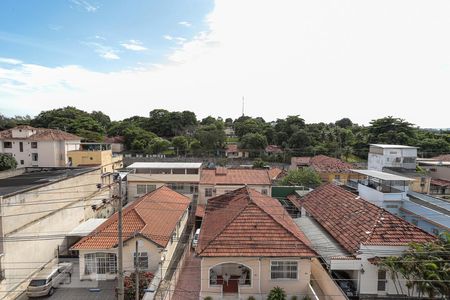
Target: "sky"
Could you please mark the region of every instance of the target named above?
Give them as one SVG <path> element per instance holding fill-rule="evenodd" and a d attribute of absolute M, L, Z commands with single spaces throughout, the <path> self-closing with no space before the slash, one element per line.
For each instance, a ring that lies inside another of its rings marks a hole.
<path fill-rule="evenodd" d="M 235 118 L 241 116 L 243 97 L 245 115 L 262 117 L 267 121 L 298 114 L 308 122 L 332 122 L 346 116 L 358 124 L 368 124 L 371 120 L 390 115 L 402 118 L 423 128 L 450 128 L 450 2 L 446 0 L 421 1 L 417 0 L 314 0 L 137 0 L 131 1 L 109 0 L 42 0 L 38 1 L 2 0 L 0 4 L 0 113 L 8 116 L 29 114 L 33 116 L 44 110 L 72 105 L 87 111 L 100 110 L 117 120 L 136 115 L 147 116 L 152 109 L 183 110 L 194 111 L 200 119 L 209 115 Z"/>

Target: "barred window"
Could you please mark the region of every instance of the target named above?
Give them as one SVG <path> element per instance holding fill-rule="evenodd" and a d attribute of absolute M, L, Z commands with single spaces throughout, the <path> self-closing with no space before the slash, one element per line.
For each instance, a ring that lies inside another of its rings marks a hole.
<path fill-rule="evenodd" d="M 205 188 L 205 197 L 212 197 L 213 193 L 213 189 L 211 188 Z"/>
<path fill-rule="evenodd" d="M 271 264 L 271 279 L 297 279 L 298 267 L 297 261 L 272 261 Z"/>
<path fill-rule="evenodd" d="M 137 187 L 137 194 L 140 195 L 145 194 L 151 192 L 156 189 L 156 185 L 142 185 L 138 184 Z"/>
<path fill-rule="evenodd" d="M 147 270 L 148 268 L 149 261 L 148 260 L 148 253 L 146 252 L 139 252 L 138 258 L 139 264 L 139 269 L 143 270 Z M 136 264 L 136 253 L 135 251 L 133 255 L 134 257 L 135 266 Z"/>
<path fill-rule="evenodd" d="M 85 268 L 84 273 L 85 275 L 94 274 L 113 274 L 117 273 L 117 259 L 116 254 L 112 253 L 90 253 L 84 255 L 85 261 Z"/>

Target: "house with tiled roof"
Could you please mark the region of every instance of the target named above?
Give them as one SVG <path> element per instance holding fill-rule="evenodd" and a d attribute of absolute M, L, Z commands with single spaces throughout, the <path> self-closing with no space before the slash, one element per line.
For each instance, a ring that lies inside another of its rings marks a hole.
<path fill-rule="evenodd" d="M 225 156 L 228 158 L 248 158 L 249 156 L 249 152 L 245 150 L 239 148 L 237 144 L 227 144 L 225 148 Z"/>
<path fill-rule="evenodd" d="M 270 195 L 271 193 L 272 180 L 267 169 L 255 169 L 233 168 L 218 167 L 213 169 L 202 169 L 200 174 L 199 193 L 199 204 L 206 204 L 209 199 L 245 186 L 252 188 L 263 194 Z"/>
<path fill-rule="evenodd" d="M 5 153 L 9 154 L 15 158 L 17 162 L 18 168 L 31 167 L 61 167 L 68 166 L 69 162 L 67 156 L 67 152 L 73 150 L 78 150 L 80 146 L 81 137 L 57 129 L 37 128 L 25 125 L 21 125 L 10 129 L 0 131 L 0 153 Z"/>
<path fill-rule="evenodd" d="M 361 297 L 392 296 L 399 295 L 389 275 L 375 263 L 377 258 L 389 256 L 400 256 L 412 242 L 419 243 L 432 241 L 436 238 L 414 225 L 378 206 L 364 200 L 359 196 L 333 184 L 326 184 L 316 189 L 296 202 L 302 211 L 302 216 L 295 220 L 297 224 L 310 240 L 313 248 L 317 251 L 330 270 L 344 272 L 352 279 L 355 289 Z"/>
<path fill-rule="evenodd" d="M 278 286 L 283 288 L 289 297 L 296 296 L 301 299 L 308 294 L 310 278 L 310 270 L 311 258 L 317 255 L 311 248 L 308 240 L 279 202 L 275 199 L 247 187 L 239 189 L 210 199 L 207 205 L 196 252 L 201 259 L 201 288 L 200 295 L 202 299 L 209 296 L 215 299 L 224 299 L 221 297 L 235 297 L 230 299 L 246 299 L 252 295 L 256 299 L 266 299 L 268 294 L 273 287 Z"/>
<path fill-rule="evenodd" d="M 339 159 L 323 155 L 318 155 L 311 157 L 292 157 L 290 169 L 295 170 L 303 168 L 311 168 L 317 172 L 321 177 L 324 182 L 335 182 L 343 184 L 347 183 L 348 180 L 357 178 L 357 176 L 351 171 L 356 167 L 349 163 L 344 162 Z"/>
<path fill-rule="evenodd" d="M 167 187 L 163 186 L 141 197 L 123 209 L 123 246 L 124 270 L 134 270 L 135 244 L 138 240 L 138 254 L 140 270 L 153 273 L 161 268 L 158 274 L 164 275 L 170 262 L 179 240 L 185 229 L 188 217 L 188 208 L 191 200 L 187 197 L 174 191 Z M 116 213 L 87 236 L 83 238 L 70 249 L 79 251 L 80 279 L 113 280 L 117 275 L 118 225 L 118 214 Z"/>

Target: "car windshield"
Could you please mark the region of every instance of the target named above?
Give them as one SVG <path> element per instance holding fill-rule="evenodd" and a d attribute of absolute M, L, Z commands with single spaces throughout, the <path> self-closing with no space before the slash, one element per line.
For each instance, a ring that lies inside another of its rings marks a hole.
<path fill-rule="evenodd" d="M 32 280 L 29 285 L 32 286 L 42 286 L 46 284 L 46 280 Z"/>

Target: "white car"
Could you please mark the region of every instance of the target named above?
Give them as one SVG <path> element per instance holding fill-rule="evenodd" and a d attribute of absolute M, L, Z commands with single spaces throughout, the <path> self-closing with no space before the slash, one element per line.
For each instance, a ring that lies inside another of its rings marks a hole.
<path fill-rule="evenodd" d="M 33 279 L 30 282 L 27 288 L 26 295 L 29 297 L 33 297 L 50 296 L 54 293 L 54 289 L 58 287 L 67 277 L 71 277 L 73 267 L 73 263 L 59 263 L 58 265 L 50 267 L 45 268 L 35 275 Z"/>
<path fill-rule="evenodd" d="M 192 247 L 195 248 L 197 247 L 199 237 L 200 233 L 200 229 L 201 228 L 197 229 L 194 235 L 192 242 Z"/>

